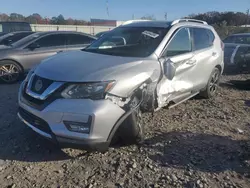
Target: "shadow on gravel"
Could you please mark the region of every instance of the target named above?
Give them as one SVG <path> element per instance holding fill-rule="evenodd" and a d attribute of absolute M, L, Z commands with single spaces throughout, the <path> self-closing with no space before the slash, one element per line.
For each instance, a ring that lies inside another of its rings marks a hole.
<path fill-rule="evenodd" d="M 13 131 L 13 128 L 4 132 L 0 133 L 0 160 L 10 160 L 30 162 L 39 162 L 56 161 L 60 161 L 70 159 L 72 158 L 65 153 L 56 145 L 42 137 L 37 134 L 25 125 L 18 120 L 13 126 L 18 126 L 18 130 Z"/>
<path fill-rule="evenodd" d="M 249 91 L 250 89 L 250 79 L 246 80 L 232 80 L 228 82 L 224 83 L 220 83 L 220 86 L 225 87 L 229 87 L 239 90 L 245 90 Z"/>
<path fill-rule="evenodd" d="M 193 169 L 199 170 L 207 172 L 221 172 L 227 170 L 232 170 L 242 174 L 250 172 L 250 167 L 246 164 L 245 160 L 250 160 L 250 144 L 246 141 L 239 141 L 233 140 L 228 137 L 204 134 L 187 133 L 173 132 L 168 133 L 163 133 L 156 136 L 150 139 L 146 140 L 145 146 L 149 151 L 150 158 L 154 161 L 158 163 L 163 166 L 186 169 L 188 170 Z"/>

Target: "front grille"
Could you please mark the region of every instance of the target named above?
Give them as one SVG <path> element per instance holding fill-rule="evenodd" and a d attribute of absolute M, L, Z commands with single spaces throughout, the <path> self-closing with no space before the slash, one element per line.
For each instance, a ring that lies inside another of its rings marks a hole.
<path fill-rule="evenodd" d="M 24 108 L 19 108 L 19 113 L 22 118 L 30 124 L 36 128 L 48 134 L 51 134 L 52 132 L 47 122 L 36 116 L 23 109 Z"/>
<path fill-rule="evenodd" d="M 37 94 L 41 94 L 54 82 L 51 80 L 40 77 L 36 75 L 33 78 L 31 86 L 31 91 L 37 93 Z M 37 84 L 39 84 L 38 88 L 37 85 Z"/>
<path fill-rule="evenodd" d="M 63 98 L 61 97 L 61 93 L 67 86 L 68 85 L 64 85 L 60 88 L 59 88 L 51 95 L 45 100 L 41 100 L 34 98 L 26 93 L 27 85 L 27 83 L 26 83 L 22 92 L 22 94 L 21 101 L 25 103 L 27 105 L 35 108 L 36 109 L 41 111 L 42 110 L 48 106 L 50 104 L 57 99 Z"/>

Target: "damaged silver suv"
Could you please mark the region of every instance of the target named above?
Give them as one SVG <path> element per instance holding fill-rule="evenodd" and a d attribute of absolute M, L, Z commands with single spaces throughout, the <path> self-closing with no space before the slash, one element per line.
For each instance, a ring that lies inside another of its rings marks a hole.
<path fill-rule="evenodd" d="M 75 146 L 87 149 L 102 151 L 107 149 L 114 140 L 121 140 L 126 143 L 142 143 L 144 138 L 144 126 L 141 122 L 141 113 L 147 111 L 156 111 L 164 107 L 170 108 L 198 94 L 206 98 L 212 98 L 216 93 L 219 80 L 224 68 L 223 55 L 223 44 L 214 29 L 205 22 L 197 20 L 183 19 L 171 22 L 159 21 L 129 21 L 109 32 L 101 37 L 86 48 L 78 51 L 63 52 L 45 60 L 35 68 L 31 70 L 21 85 L 19 93 L 19 107 L 18 117 L 36 132 L 45 137 L 58 143 L 62 146 L 71 147 Z"/>

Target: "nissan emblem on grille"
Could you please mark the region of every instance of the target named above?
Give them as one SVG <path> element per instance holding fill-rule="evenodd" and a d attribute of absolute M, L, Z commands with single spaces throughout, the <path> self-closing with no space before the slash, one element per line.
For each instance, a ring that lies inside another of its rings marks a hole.
<path fill-rule="evenodd" d="M 42 88 L 43 86 L 43 84 L 42 80 L 38 79 L 35 84 L 35 89 L 38 93 Z"/>

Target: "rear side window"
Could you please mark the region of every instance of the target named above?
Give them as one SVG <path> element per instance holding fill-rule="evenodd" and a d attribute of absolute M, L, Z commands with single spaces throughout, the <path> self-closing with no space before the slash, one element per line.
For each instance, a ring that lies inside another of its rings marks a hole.
<path fill-rule="evenodd" d="M 78 34 L 68 34 L 67 37 L 68 45 L 76 45 L 85 44 L 89 44 L 95 39 L 90 38 L 90 37 Z"/>
<path fill-rule="evenodd" d="M 40 45 L 40 47 L 47 47 L 62 46 L 67 45 L 66 40 L 66 39 L 65 35 L 61 34 L 51 34 L 53 35 L 49 35 L 41 38 L 36 41 L 36 43 Z"/>
<path fill-rule="evenodd" d="M 170 57 L 170 56 L 174 56 L 184 54 L 192 51 L 192 47 L 189 33 L 189 29 L 187 28 L 181 28 L 172 39 L 169 44 L 167 48 L 167 50 L 165 54 L 163 55 Z"/>
<path fill-rule="evenodd" d="M 21 33 L 15 34 L 5 38 L 4 40 L 0 42 L 0 44 L 4 44 L 5 41 L 8 41 L 10 44 L 16 42 L 21 39 L 31 34 L 33 34 L 28 32 L 26 33 Z"/>
<path fill-rule="evenodd" d="M 192 28 L 193 37 L 194 49 L 195 50 L 199 50 L 207 48 L 213 45 L 213 44 L 215 37 L 212 31 L 209 30 L 204 28 Z"/>

